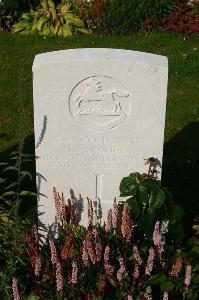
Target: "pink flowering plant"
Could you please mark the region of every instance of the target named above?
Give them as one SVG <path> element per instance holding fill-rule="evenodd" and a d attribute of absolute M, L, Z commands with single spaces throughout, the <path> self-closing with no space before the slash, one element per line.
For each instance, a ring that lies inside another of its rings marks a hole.
<path fill-rule="evenodd" d="M 137 300 L 148 299 L 181 299 L 194 300 L 198 299 L 199 284 L 198 279 L 199 273 L 198 259 L 199 237 L 198 220 L 194 227 L 196 234 L 188 243 L 181 244 L 182 238 L 179 234 L 182 230 L 181 226 L 182 210 L 174 205 L 167 190 L 161 187 L 160 183 L 155 179 L 156 169 L 154 161 L 150 158 L 146 162 L 150 164 L 148 174 L 133 173 L 122 180 L 120 187 L 121 195 L 125 194 L 127 200 L 121 203 L 115 198 L 112 206 L 107 213 L 107 218 L 104 224 L 95 224 L 93 204 L 92 199 L 87 199 L 88 205 L 88 226 L 79 225 L 79 216 L 75 200 L 67 199 L 54 188 L 52 192 L 54 198 L 57 226 L 57 232 L 55 236 L 49 232 L 44 243 L 41 239 L 41 227 L 38 234 L 37 225 L 32 225 L 33 217 L 31 220 L 20 218 L 18 214 L 20 202 L 12 202 L 13 208 L 8 210 L 6 216 L 0 224 L 0 299 L 5 300 L 12 299 L 16 300 L 23 299 L 31 300 L 50 299 L 54 300 L 69 299 L 129 299 Z"/>
<path fill-rule="evenodd" d="M 102 225 L 94 223 L 94 214 L 92 200 L 87 198 L 88 206 L 88 227 L 78 225 L 78 215 L 75 201 L 70 199 L 66 201 L 63 194 L 59 195 L 54 187 L 53 191 L 57 216 L 58 230 L 56 238 L 49 236 L 45 244 L 39 246 L 39 239 L 35 225 L 25 236 L 27 247 L 26 251 L 29 258 L 29 268 L 31 272 L 27 275 L 29 288 L 23 293 L 32 293 L 40 299 L 155 299 L 188 299 L 189 289 L 192 282 L 192 267 L 185 252 L 181 249 L 165 243 L 164 235 L 161 231 L 161 221 L 155 219 L 151 232 L 144 236 L 137 237 L 143 232 L 140 227 L 131 217 L 131 209 L 127 202 L 124 203 L 122 211 L 117 199 L 114 199 L 112 208 L 108 210 L 106 222 Z M 17 273 L 13 279 L 13 290 L 14 300 L 20 299 L 20 279 L 17 286 Z"/>

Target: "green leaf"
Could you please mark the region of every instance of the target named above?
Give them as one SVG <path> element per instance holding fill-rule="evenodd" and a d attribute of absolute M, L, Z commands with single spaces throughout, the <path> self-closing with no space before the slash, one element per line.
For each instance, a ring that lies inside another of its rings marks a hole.
<path fill-rule="evenodd" d="M 150 196 L 149 199 L 149 212 L 152 213 L 156 210 L 160 209 L 164 203 L 165 201 L 165 196 L 164 191 L 160 188 L 161 189 L 157 189 L 152 191 Z"/>
<path fill-rule="evenodd" d="M 21 191 L 19 195 L 20 196 L 37 196 L 37 194 L 33 192 L 27 191 Z"/>
<path fill-rule="evenodd" d="M 139 198 L 139 202 L 143 205 L 145 206 L 148 205 L 149 199 L 148 193 L 146 188 L 145 187 L 140 185 L 139 188 L 139 195 L 138 193 Z"/>
<path fill-rule="evenodd" d="M 182 220 L 184 213 L 184 212 L 183 208 L 177 205 L 174 205 L 172 212 L 170 214 L 170 219 L 171 225 L 174 225 L 178 223 Z"/>
<path fill-rule="evenodd" d="M 48 18 L 44 16 L 41 16 L 38 22 L 37 27 L 38 31 L 41 31 L 41 29 L 43 25 L 47 20 L 48 22 Z"/>
<path fill-rule="evenodd" d="M 5 190 L 7 190 L 17 185 L 18 185 L 18 181 L 17 183 L 16 181 L 12 183 L 5 188 Z"/>
<path fill-rule="evenodd" d="M 19 171 L 17 170 L 19 169 L 15 166 L 10 166 L 6 168 L 2 171 L 5 172 L 11 170 Z"/>
<path fill-rule="evenodd" d="M 33 15 L 30 13 L 23 13 L 22 16 L 22 18 L 28 20 L 33 18 Z"/>
<path fill-rule="evenodd" d="M 26 171 L 22 171 L 20 172 L 21 176 L 20 181 L 24 179 L 26 176 L 30 178 L 31 181 L 32 179 L 32 174 L 30 172 Z"/>
<path fill-rule="evenodd" d="M 140 216 L 141 212 L 141 211 L 137 202 L 137 201 L 135 197 L 132 197 L 127 200 L 126 201 L 131 209 L 130 212 L 132 221 L 134 219 L 136 219 Z"/>
<path fill-rule="evenodd" d="M 131 173 L 128 177 L 124 177 L 121 182 L 120 185 L 120 195 L 121 197 L 130 196 L 135 196 L 138 188 L 138 184 L 140 183 L 141 179 L 141 175 L 138 173 Z"/>
<path fill-rule="evenodd" d="M 72 15 L 72 14 L 67 13 L 63 15 L 63 16 L 68 23 L 73 25 L 76 26 L 80 27 L 84 27 L 84 22 L 79 18 Z"/>
<path fill-rule="evenodd" d="M 63 27 L 63 37 L 71 37 L 72 35 L 72 33 L 70 27 L 68 25 L 64 24 Z"/>
<path fill-rule="evenodd" d="M 92 32 L 90 29 L 82 28 L 78 28 L 77 30 L 82 33 L 89 34 L 93 33 Z"/>
<path fill-rule="evenodd" d="M 0 183 L 2 183 L 6 182 L 7 179 L 1 178 L 0 179 Z"/>
<path fill-rule="evenodd" d="M 9 164 L 5 162 L 1 162 L 0 165 L 1 166 L 7 165 Z"/>
<path fill-rule="evenodd" d="M 4 193 L 3 192 L 2 196 L 7 196 L 16 195 L 16 192 L 12 191 L 9 191 Z"/>

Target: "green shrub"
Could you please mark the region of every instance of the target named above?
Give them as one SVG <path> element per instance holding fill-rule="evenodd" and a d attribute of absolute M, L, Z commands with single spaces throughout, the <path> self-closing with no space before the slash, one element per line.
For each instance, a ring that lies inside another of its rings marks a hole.
<path fill-rule="evenodd" d="M 176 8 L 178 4 L 177 0 L 107 0 L 107 5 L 103 15 L 103 21 L 105 26 L 109 32 L 117 34 L 124 34 L 129 33 L 136 32 L 142 28 L 145 20 L 152 17 L 159 20 L 159 19 L 169 15 L 172 10 Z"/>
<path fill-rule="evenodd" d="M 65 37 L 73 36 L 71 35 L 76 32 L 89 33 L 90 31 L 85 28 L 84 23 L 81 19 L 74 15 L 72 11 L 70 11 L 70 4 L 64 0 L 60 4 L 56 5 L 53 0 L 42 0 L 39 7 L 35 11 L 31 9 L 31 12 L 23 14 L 21 20 L 13 26 L 13 33 L 28 34 L 38 33 L 45 36 L 51 36 L 55 35 Z"/>

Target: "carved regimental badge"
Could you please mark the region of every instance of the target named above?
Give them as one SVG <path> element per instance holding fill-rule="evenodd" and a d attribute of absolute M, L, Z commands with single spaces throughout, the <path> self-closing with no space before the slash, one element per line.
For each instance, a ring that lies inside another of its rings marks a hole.
<path fill-rule="evenodd" d="M 105 76 L 91 76 L 80 81 L 72 90 L 69 99 L 69 108 L 72 116 L 77 120 L 78 120 L 88 128 L 93 129 L 99 131 L 105 131 L 119 126 L 127 117 L 129 113 L 130 107 L 129 100 L 129 96 L 128 92 L 124 89 L 121 83 L 117 80 L 111 77 Z"/>

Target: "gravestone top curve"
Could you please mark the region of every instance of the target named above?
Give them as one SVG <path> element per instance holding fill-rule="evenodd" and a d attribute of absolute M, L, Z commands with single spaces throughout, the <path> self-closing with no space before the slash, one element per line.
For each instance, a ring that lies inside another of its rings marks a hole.
<path fill-rule="evenodd" d="M 33 71 L 40 66 L 44 64 L 62 63 L 66 60 L 79 60 L 77 59 L 83 60 L 89 58 L 89 60 L 127 60 L 134 61 L 142 63 L 149 63 L 158 65 L 162 65 L 167 67 L 168 63 L 167 57 L 155 54 L 129 50 L 120 49 L 106 48 L 80 48 L 76 49 L 60 50 L 58 51 L 48 52 L 36 55 L 34 60 L 33 67 Z"/>

